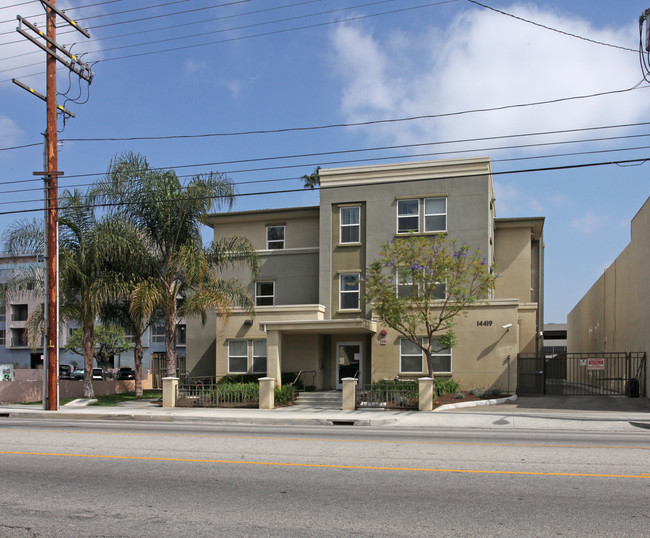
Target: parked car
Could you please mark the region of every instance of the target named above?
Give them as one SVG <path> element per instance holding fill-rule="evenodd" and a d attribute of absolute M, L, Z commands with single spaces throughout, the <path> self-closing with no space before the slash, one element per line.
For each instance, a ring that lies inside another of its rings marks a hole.
<path fill-rule="evenodd" d="M 103 380 L 104 378 L 103 373 L 101 368 L 93 368 L 92 373 L 92 379 L 95 380 Z"/>
<path fill-rule="evenodd" d="M 59 379 L 74 379 L 72 376 L 72 368 L 70 365 L 60 364 L 59 367 Z"/>
<path fill-rule="evenodd" d="M 119 380 L 130 380 L 135 379 L 135 374 L 133 369 L 128 367 L 123 367 L 118 369 L 118 371 L 116 375 L 116 379 Z"/>
<path fill-rule="evenodd" d="M 84 369 L 76 369 L 72 371 L 72 379 L 79 380 L 83 380 L 84 376 Z"/>

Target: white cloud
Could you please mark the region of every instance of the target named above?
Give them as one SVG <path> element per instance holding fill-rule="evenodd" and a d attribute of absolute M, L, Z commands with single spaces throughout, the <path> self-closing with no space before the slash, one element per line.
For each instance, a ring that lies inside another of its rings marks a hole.
<path fill-rule="evenodd" d="M 0 116 L 0 146 L 5 147 L 11 146 L 16 144 L 18 139 L 24 133 L 16 124 L 13 120 L 5 116 Z"/>
<path fill-rule="evenodd" d="M 608 217 L 605 215 L 588 212 L 581 216 L 573 219 L 569 223 L 572 228 L 573 228 L 585 234 L 590 234 L 594 233 L 606 225 L 608 221 Z"/>
<path fill-rule="evenodd" d="M 486 10 L 472 10 L 461 13 L 446 30 L 431 28 L 423 35 L 406 36 L 398 32 L 387 35 L 373 35 L 359 25 L 340 25 L 331 34 L 335 66 L 342 83 L 341 108 L 349 121 L 444 113 L 555 99 L 632 87 L 642 79 L 636 53 L 597 45 L 553 32 Z M 380 136 L 394 143 L 435 140 L 448 140 L 642 121 L 650 114 L 650 99 L 647 90 L 638 90 L 624 94 L 571 101 L 555 104 L 456 116 L 434 120 L 406 122 L 385 127 Z M 600 41 L 624 45 L 634 49 L 637 45 L 638 29 L 633 26 L 615 29 L 594 28 L 589 22 L 526 5 L 517 4 L 505 9 L 522 17 Z"/>

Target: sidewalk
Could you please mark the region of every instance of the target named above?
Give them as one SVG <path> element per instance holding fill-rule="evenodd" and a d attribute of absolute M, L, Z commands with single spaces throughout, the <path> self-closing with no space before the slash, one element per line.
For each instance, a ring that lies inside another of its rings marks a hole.
<path fill-rule="evenodd" d="M 191 422 L 230 425 L 323 426 L 375 426 L 416 429 L 465 429 L 591 431 L 630 432 L 650 432 L 650 401 L 646 398 L 602 398 L 589 401 L 589 397 L 564 398 L 560 397 L 514 398 L 494 400 L 492 405 L 470 406 L 466 404 L 447 406 L 431 412 L 358 409 L 353 411 L 301 406 L 284 407 L 270 410 L 209 408 L 161 408 L 146 402 L 131 402 L 127 405 L 118 407 L 96 407 L 64 406 L 58 411 L 45 411 L 33 405 L 0 405 L 0 417 L 28 419 L 33 417 L 66 420 L 121 420 L 175 422 Z"/>

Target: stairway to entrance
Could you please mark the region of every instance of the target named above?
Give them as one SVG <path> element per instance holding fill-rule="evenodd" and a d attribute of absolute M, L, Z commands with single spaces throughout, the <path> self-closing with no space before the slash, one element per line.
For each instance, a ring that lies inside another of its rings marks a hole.
<path fill-rule="evenodd" d="M 300 392 L 294 403 L 295 406 L 300 406 L 317 408 L 336 409 L 341 409 L 342 403 L 342 395 L 341 391 L 332 390 L 330 391 L 306 392 Z"/>

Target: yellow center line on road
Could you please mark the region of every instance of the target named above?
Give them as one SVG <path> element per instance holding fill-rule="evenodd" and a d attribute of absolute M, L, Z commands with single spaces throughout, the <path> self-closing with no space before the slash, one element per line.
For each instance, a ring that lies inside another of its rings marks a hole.
<path fill-rule="evenodd" d="M 264 436 L 243 436 L 212 434 L 188 434 L 133 432 L 110 432 L 75 430 L 52 430 L 17 428 L 0 428 L 0 432 L 57 433 L 122 436 L 147 436 L 154 437 L 191 438 L 247 440 L 292 441 L 314 442 L 353 443 L 423 445 L 477 446 L 488 447 L 516 447 L 541 448 L 601 449 L 650 450 L 650 446 L 619 446 L 589 445 L 526 443 L 495 443 L 473 442 L 429 441 L 407 441 L 396 439 L 377 440 L 369 439 L 312 438 Z"/>
<path fill-rule="evenodd" d="M 644 473 L 633 475 L 609 474 L 579 473 L 545 472 L 456 469 L 420 468 L 381 466 L 363 466 L 332 464 L 320 464 L 269 462 L 207 459 L 175 458 L 140 456 L 127 456 L 55 453 L 14 451 L 0 451 L 0 454 L 13 455 L 59 457 L 124 460 L 193 463 L 230 464 L 287 467 L 360 470 L 403 471 L 414 472 L 443 473 L 476 474 L 501 475 L 547 476 L 568 477 L 611 478 L 639 478 L 650 479 L 650 474 Z"/>

